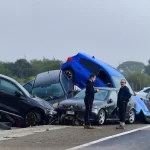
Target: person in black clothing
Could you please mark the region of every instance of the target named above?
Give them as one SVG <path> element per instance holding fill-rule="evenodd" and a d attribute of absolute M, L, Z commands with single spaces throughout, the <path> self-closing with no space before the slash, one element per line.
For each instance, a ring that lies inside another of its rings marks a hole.
<path fill-rule="evenodd" d="M 94 84 L 93 84 L 96 78 L 96 75 L 92 74 L 91 74 L 89 79 L 86 83 L 86 88 L 84 101 L 85 105 L 85 117 L 84 121 L 85 119 L 85 124 L 84 128 L 89 129 L 93 129 L 93 128 L 90 123 L 90 118 L 92 110 L 93 103 L 94 99 L 94 94 L 100 90 L 94 90 Z"/>
<path fill-rule="evenodd" d="M 127 105 L 131 96 L 131 94 L 128 87 L 126 85 L 126 81 L 127 80 L 123 79 L 121 81 L 121 87 L 118 94 L 117 107 L 119 108 L 119 112 L 120 124 L 117 128 L 116 126 L 116 129 L 124 129 L 125 124 L 125 120 L 126 112 Z"/>

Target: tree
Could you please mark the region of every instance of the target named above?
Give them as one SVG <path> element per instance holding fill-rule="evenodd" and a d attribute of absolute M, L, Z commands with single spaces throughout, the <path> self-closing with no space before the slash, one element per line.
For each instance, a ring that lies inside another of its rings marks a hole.
<path fill-rule="evenodd" d="M 138 73 L 136 72 L 134 73 L 133 73 L 127 77 L 127 79 L 134 90 L 140 90 L 144 87 L 146 87 L 150 85 L 150 76 L 148 76 L 142 73 Z"/>
<path fill-rule="evenodd" d="M 150 75 L 150 59 L 148 62 L 148 64 L 149 65 L 145 66 L 145 73 L 148 75 Z"/>
<path fill-rule="evenodd" d="M 123 63 L 118 66 L 117 69 L 121 72 L 126 76 L 127 76 L 135 72 L 139 72 L 140 73 L 144 72 L 145 67 L 144 63 L 140 62 L 131 61 L 127 61 Z"/>
<path fill-rule="evenodd" d="M 18 59 L 14 64 L 14 75 L 19 78 L 29 78 L 27 77 L 32 76 L 33 72 L 32 65 L 25 59 Z"/>

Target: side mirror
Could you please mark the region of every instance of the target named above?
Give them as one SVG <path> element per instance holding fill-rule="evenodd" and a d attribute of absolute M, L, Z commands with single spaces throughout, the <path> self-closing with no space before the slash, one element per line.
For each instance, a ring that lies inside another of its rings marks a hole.
<path fill-rule="evenodd" d="M 106 102 L 109 104 L 113 102 L 113 101 L 114 100 L 110 99 Z"/>
<path fill-rule="evenodd" d="M 15 91 L 15 95 L 18 97 L 21 97 L 22 95 L 22 93 L 18 91 Z"/>

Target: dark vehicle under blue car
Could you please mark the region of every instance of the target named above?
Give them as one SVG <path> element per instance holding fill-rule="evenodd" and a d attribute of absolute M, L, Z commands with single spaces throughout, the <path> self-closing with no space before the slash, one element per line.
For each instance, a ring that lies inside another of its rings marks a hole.
<path fill-rule="evenodd" d="M 38 74 L 35 78 L 35 79 L 23 85 L 26 90 L 28 90 L 31 94 L 41 98 L 50 103 L 54 105 L 56 105 L 60 102 L 66 99 L 73 97 L 74 87 L 73 82 L 67 78 L 66 74 L 59 70 L 51 70 L 53 71 L 49 71 Z"/>

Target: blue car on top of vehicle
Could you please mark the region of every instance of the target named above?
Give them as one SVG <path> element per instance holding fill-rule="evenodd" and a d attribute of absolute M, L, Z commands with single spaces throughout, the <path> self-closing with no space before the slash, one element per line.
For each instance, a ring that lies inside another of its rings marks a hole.
<path fill-rule="evenodd" d="M 108 64 L 105 63 L 99 60 L 93 56 L 83 53 L 78 53 L 77 55 L 70 57 L 68 57 L 66 62 L 62 65 L 61 70 L 65 72 L 69 79 L 72 80 L 75 85 L 82 89 L 85 88 L 86 82 L 88 79 L 91 73 L 93 73 L 97 76 L 96 80 L 94 84 L 95 87 L 105 87 L 120 88 L 120 83 L 121 79 L 125 79 L 125 78 L 119 71 Z M 147 106 L 150 104 L 145 101 L 141 100 L 138 96 L 136 96 L 127 80 L 126 79 L 126 84 L 129 89 L 131 93 L 134 97 L 136 102 L 136 114 L 140 116 L 142 115 L 145 120 L 146 121 L 150 122 L 150 107 Z"/>

